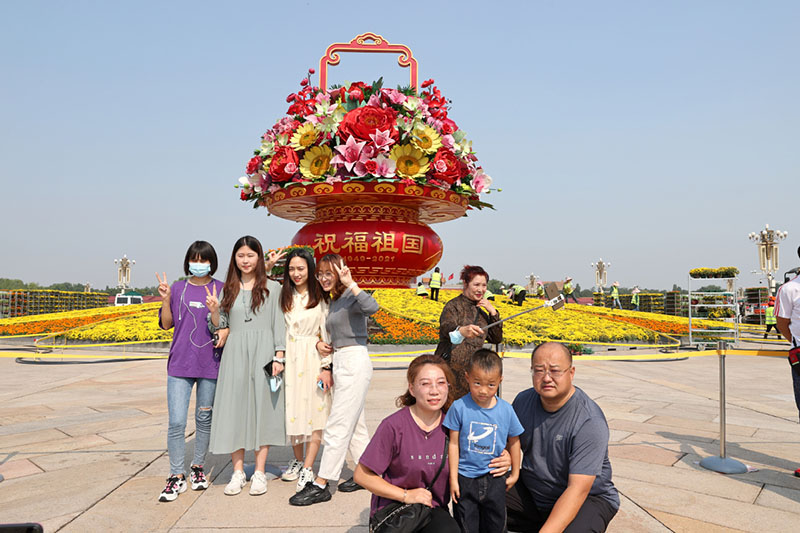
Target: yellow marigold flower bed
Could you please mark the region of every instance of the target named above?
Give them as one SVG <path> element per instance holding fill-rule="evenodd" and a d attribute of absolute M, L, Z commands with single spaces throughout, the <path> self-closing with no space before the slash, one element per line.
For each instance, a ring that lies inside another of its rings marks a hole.
<path fill-rule="evenodd" d="M 142 312 L 146 310 L 152 310 L 156 313 L 161 304 L 157 302 L 126 306 L 96 308 L 55 313 L 0 319 L 0 335 L 20 335 L 59 332 L 115 317 L 121 317 Z"/>
<path fill-rule="evenodd" d="M 160 328 L 158 324 L 158 309 L 133 316 L 126 316 L 113 320 L 87 326 L 69 332 L 64 336 L 69 340 L 75 340 L 99 342 L 106 342 L 151 341 L 155 342 L 172 340 L 172 330 L 166 331 Z M 205 327 L 204 323 L 197 327 Z"/>

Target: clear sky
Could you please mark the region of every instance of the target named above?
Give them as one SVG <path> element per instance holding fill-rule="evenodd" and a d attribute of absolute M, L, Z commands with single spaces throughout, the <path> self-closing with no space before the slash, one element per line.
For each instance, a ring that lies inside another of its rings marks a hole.
<path fill-rule="evenodd" d="M 744 285 L 758 284 L 756 247 L 746 236 L 767 224 L 790 233 L 782 248 L 781 272 L 798 265 L 800 140 L 800 1 L 476 1 L 334 2 L 326 1 L 136 2 L 4 0 L 0 12 L 0 276 L 42 283 L 87 281 L 100 288 L 116 283 L 115 257 L 134 258 L 133 285 L 155 285 L 155 271 L 166 271 L 171 281 L 180 274 L 186 247 L 197 238 L 214 243 L 225 271 L 233 242 L 244 233 L 257 236 L 267 248 L 288 244 L 300 224 L 270 216 L 240 201 L 234 187 L 262 133 L 287 111 L 286 99 L 309 67 L 316 67 L 327 46 L 369 31 L 410 47 L 420 63 L 420 80 L 431 78 L 452 102 L 451 117 L 466 131 L 486 172 L 503 191 L 489 196 L 497 211 L 470 212 L 469 217 L 432 226 L 444 240 L 443 272 L 457 271 L 466 263 L 483 265 L 494 278 L 519 282 L 532 271 L 548 280 L 570 275 L 585 288 L 593 283 L 592 261 L 611 260 L 610 281 L 652 287 L 686 286 L 687 271 L 694 267 L 738 266 Z M 350 56 L 330 71 L 331 82 L 367 80 L 383 75 L 391 86 L 408 80 L 393 56 Z"/>

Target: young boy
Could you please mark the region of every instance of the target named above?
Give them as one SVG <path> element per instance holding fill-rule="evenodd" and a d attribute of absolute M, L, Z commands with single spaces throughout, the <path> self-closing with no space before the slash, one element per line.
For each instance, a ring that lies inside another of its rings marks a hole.
<path fill-rule="evenodd" d="M 451 497 L 454 503 L 454 516 L 463 532 L 506 532 L 506 517 L 505 492 L 515 484 L 519 476 L 521 457 L 519 436 L 524 430 L 511 405 L 496 396 L 502 377 L 502 360 L 493 350 L 479 349 L 472 357 L 466 372 L 470 393 L 454 402 L 448 411 L 443 424 L 450 431 L 449 456 Z M 501 454 L 504 447 L 510 451 L 512 469 L 510 475 L 495 477 L 490 473 L 489 462 Z"/>

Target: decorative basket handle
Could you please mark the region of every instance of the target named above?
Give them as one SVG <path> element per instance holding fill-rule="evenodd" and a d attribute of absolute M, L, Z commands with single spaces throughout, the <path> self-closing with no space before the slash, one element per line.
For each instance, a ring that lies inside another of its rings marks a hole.
<path fill-rule="evenodd" d="M 400 44 L 390 44 L 383 36 L 368 32 L 356 37 L 348 43 L 334 43 L 329 45 L 324 56 L 320 59 L 319 68 L 319 84 L 322 91 L 327 91 L 327 65 L 337 65 L 341 61 L 338 52 L 373 53 L 399 53 L 398 64 L 402 67 L 410 67 L 410 84 L 416 93 L 418 86 L 418 64 L 411 51 L 407 46 Z"/>

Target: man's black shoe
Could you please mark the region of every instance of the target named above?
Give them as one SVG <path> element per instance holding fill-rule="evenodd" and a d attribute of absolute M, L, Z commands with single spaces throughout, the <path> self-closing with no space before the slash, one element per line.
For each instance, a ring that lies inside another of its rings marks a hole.
<path fill-rule="evenodd" d="M 312 482 L 306 484 L 302 490 L 291 497 L 289 500 L 290 505 L 297 506 L 305 506 L 328 501 L 332 498 L 327 484 L 325 488 L 320 488 Z"/>
<path fill-rule="evenodd" d="M 351 478 L 343 482 L 338 485 L 338 491 L 345 493 L 353 492 L 359 490 L 363 490 L 363 487 L 355 482 L 353 478 Z"/>

